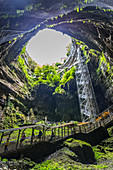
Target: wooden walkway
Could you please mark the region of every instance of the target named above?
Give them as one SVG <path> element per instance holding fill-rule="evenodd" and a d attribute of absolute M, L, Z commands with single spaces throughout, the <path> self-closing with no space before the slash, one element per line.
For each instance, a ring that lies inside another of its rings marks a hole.
<path fill-rule="evenodd" d="M 78 133 L 83 133 L 87 134 L 96 129 L 100 127 L 107 127 L 113 124 L 113 105 L 112 105 L 103 112 L 96 117 L 94 122 L 82 122 L 77 124 L 73 123 L 67 123 L 59 125 L 49 127 L 44 124 L 34 125 L 30 126 L 26 126 L 18 128 L 14 128 L 10 129 L 0 130 L 0 154 L 4 152 L 4 147 L 7 141 L 7 138 L 9 138 L 9 140 L 8 151 L 15 150 L 26 145 L 31 145 L 34 143 L 36 143 L 42 141 L 49 141 L 54 142 L 65 138 L 75 134 Z M 24 131 L 26 135 L 25 141 L 24 139 L 22 146 L 20 146 L 20 140 L 23 133 Z M 38 134 L 41 129 L 42 133 L 41 139 L 38 138 Z M 51 140 L 51 136 L 52 132 L 54 133 L 54 137 L 52 141 Z"/>

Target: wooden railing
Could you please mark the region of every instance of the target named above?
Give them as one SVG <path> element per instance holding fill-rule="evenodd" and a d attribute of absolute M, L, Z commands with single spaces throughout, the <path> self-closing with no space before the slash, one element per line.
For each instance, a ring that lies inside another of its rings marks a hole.
<path fill-rule="evenodd" d="M 113 122 L 113 105 L 107 109 L 96 117 L 94 122 L 84 122 L 76 124 L 72 123 L 67 123 L 59 125 L 49 127 L 43 124 L 34 125 L 30 126 L 26 126 L 18 128 L 14 128 L 10 129 L 0 130 L 0 153 L 4 152 L 4 147 L 7 141 L 7 137 L 9 141 L 8 151 L 9 150 L 15 150 L 19 148 L 19 147 L 23 147 L 25 145 L 29 145 L 42 141 L 47 141 L 54 142 L 65 138 L 78 133 L 86 133 L 86 134 L 100 127 L 101 126 L 105 127 L 112 122 Z M 23 133 L 24 131 L 26 135 L 25 141 L 24 139 L 22 146 L 20 146 L 20 140 Z M 41 139 L 38 138 L 38 134 L 41 129 L 42 133 Z M 53 131 L 54 136 L 52 139 L 51 137 Z"/>

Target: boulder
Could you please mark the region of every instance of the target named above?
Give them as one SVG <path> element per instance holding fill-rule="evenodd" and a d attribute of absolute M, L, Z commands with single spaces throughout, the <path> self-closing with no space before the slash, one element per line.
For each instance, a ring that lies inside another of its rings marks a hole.
<path fill-rule="evenodd" d="M 85 142 L 86 141 L 76 140 L 72 138 L 70 138 L 68 139 L 64 142 L 65 147 L 66 146 L 67 147 L 77 155 L 80 162 L 85 163 L 93 163 L 95 160 L 94 153 L 90 144 Z"/>

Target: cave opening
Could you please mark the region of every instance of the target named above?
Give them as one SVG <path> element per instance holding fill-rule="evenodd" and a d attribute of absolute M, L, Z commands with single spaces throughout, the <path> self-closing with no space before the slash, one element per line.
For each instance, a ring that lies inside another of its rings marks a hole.
<path fill-rule="evenodd" d="M 66 55 L 68 51 L 67 48 L 71 42 L 71 37 L 58 31 L 53 30 L 51 29 L 47 29 L 47 28 L 40 31 L 32 38 L 30 40 L 27 44 L 26 49 L 27 52 L 32 59 L 37 62 L 40 66 L 49 64 L 50 65 L 55 65 L 55 63 L 64 63 L 62 62 L 66 59 L 67 55 Z"/>

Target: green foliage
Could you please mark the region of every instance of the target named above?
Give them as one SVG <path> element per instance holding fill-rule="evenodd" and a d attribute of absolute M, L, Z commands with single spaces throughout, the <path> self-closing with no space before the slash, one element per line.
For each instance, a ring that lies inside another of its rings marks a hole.
<path fill-rule="evenodd" d="M 25 121 L 26 118 L 24 114 L 21 113 L 23 112 L 19 111 L 19 107 L 16 107 L 15 109 L 15 107 L 11 100 L 10 99 L 9 97 L 7 104 L 6 102 L 6 105 L 4 110 L 4 114 L 3 127 L 8 128 L 12 128 L 16 125 L 15 124 L 19 123 L 23 121 Z"/>
<path fill-rule="evenodd" d="M 113 69 L 109 62 L 107 60 L 103 52 L 101 54 L 100 52 L 99 61 L 99 65 L 97 71 L 98 74 L 102 74 L 106 79 L 107 77 L 106 81 L 108 81 L 106 83 L 110 84 L 108 83 L 113 84 Z"/>
<path fill-rule="evenodd" d="M 61 63 L 57 63 L 59 62 L 55 63 L 56 68 L 57 67 L 61 65 Z"/>
<path fill-rule="evenodd" d="M 24 12 L 24 10 L 16 10 L 17 14 L 23 14 Z"/>
<path fill-rule="evenodd" d="M 61 86 L 57 87 L 56 86 L 55 92 L 53 94 L 57 93 L 62 94 L 66 94 L 65 90 L 62 88 L 61 87 Z"/>
<path fill-rule="evenodd" d="M 66 55 L 69 56 L 71 47 L 71 43 L 66 47 L 67 53 Z"/>
<path fill-rule="evenodd" d="M 74 78 L 75 74 L 75 68 L 73 67 L 68 71 L 65 70 L 65 72 L 63 76 L 61 78 L 61 75 L 57 73 L 57 69 L 59 69 L 55 66 L 44 65 L 44 66 L 41 67 L 43 68 L 37 67 L 35 68 L 34 73 L 36 76 L 35 82 L 34 85 L 37 85 L 41 83 L 42 84 L 49 84 L 47 85 L 56 87 L 55 90 L 54 94 L 56 93 L 65 94 L 65 91 L 62 87 L 61 89 L 61 85 L 65 86 L 66 83 Z M 60 64 L 55 64 L 58 65 Z"/>
<path fill-rule="evenodd" d="M 26 48 L 26 47 L 25 45 L 22 49 L 21 53 L 19 54 L 25 54 Z"/>
<path fill-rule="evenodd" d="M 35 68 L 34 73 L 36 76 L 36 78 L 37 84 L 42 83 L 43 84 L 47 84 L 51 86 L 53 86 L 59 84 L 60 79 L 60 75 L 58 73 L 57 75 L 56 69 L 57 71 L 57 67 L 53 66 L 45 65 L 43 66 L 41 67 L 43 68 L 37 67 Z M 36 86 L 36 81 L 35 84 Z"/>
<path fill-rule="evenodd" d="M 4 162 L 7 162 L 9 160 L 5 158 L 1 160 Z"/>
<path fill-rule="evenodd" d="M 42 163 L 43 164 L 38 164 L 30 170 L 36 170 L 34 169 L 38 170 L 36 169 L 41 170 L 63 170 L 63 168 L 58 167 L 58 163 L 55 163 L 50 160 L 48 160 Z"/>
<path fill-rule="evenodd" d="M 38 67 L 36 63 L 29 57 L 27 57 L 28 61 L 28 62 L 27 66 L 25 60 L 24 55 L 26 58 L 26 52 L 25 54 L 26 49 L 26 45 L 22 50 L 19 57 L 18 58 L 18 66 L 22 71 L 24 74 L 24 78 L 26 83 L 24 85 L 23 91 L 25 94 L 26 88 L 32 88 L 40 84 L 47 84 L 48 86 L 55 87 L 54 95 L 56 93 L 64 94 L 66 93 L 64 89 L 66 83 L 73 79 L 74 79 L 75 75 L 75 68 L 73 67 L 69 70 L 67 71 L 68 68 L 65 69 L 64 75 L 58 73 L 58 66 L 62 64 L 58 63 L 56 63 L 55 66 L 43 65 L 42 67 Z M 70 51 L 70 44 L 67 48 L 68 52 Z"/>
<path fill-rule="evenodd" d="M 61 80 L 60 84 L 63 85 L 64 85 L 69 81 L 74 78 L 75 74 L 75 67 L 72 67 L 70 70 L 65 72 Z"/>
<path fill-rule="evenodd" d="M 19 66 L 25 75 L 25 76 L 27 79 L 29 85 L 32 86 L 33 84 L 33 77 L 29 75 L 28 71 L 28 67 L 25 63 L 25 60 L 21 57 L 23 56 L 19 56 L 17 61 L 18 61 Z M 25 49 L 24 47 L 21 53 L 24 54 L 25 50 Z"/>
<path fill-rule="evenodd" d="M 95 154 L 95 158 L 98 162 L 98 160 L 105 157 L 105 154 L 100 151 L 101 150 L 96 147 L 92 147 Z"/>
<path fill-rule="evenodd" d="M 26 5 L 25 10 L 30 12 L 33 8 L 33 4 L 31 4 L 27 6 Z"/>

